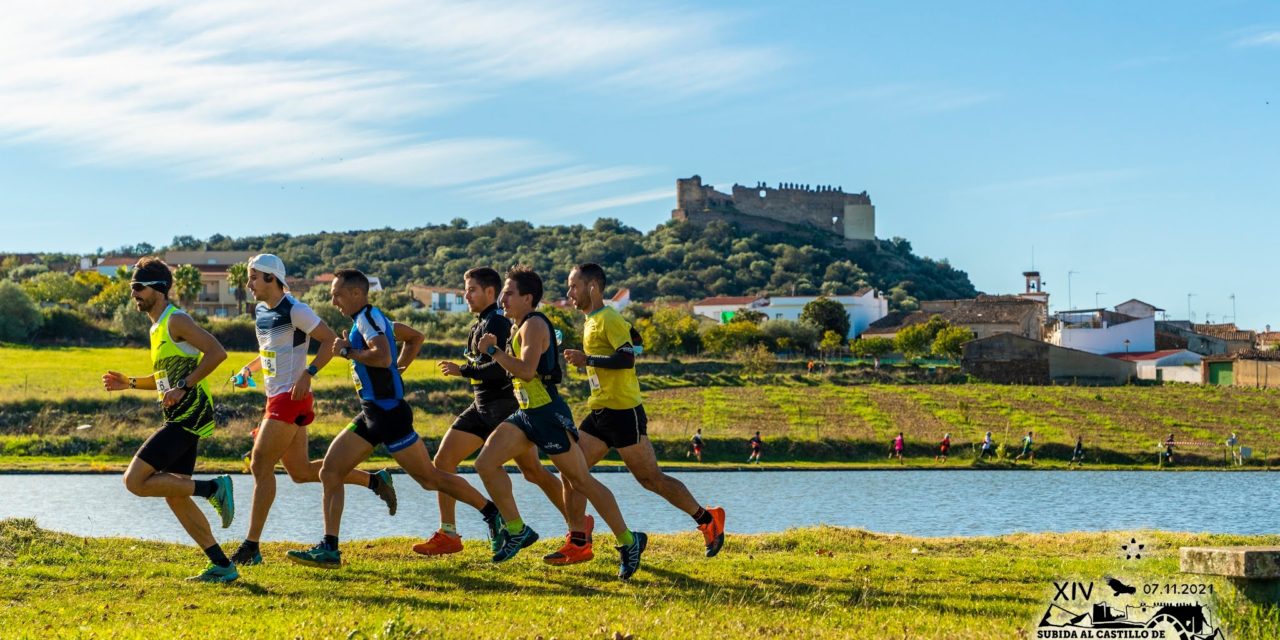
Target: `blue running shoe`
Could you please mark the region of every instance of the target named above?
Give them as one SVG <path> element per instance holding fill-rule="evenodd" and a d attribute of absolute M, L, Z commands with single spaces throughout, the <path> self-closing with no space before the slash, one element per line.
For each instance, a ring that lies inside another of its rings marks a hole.
<path fill-rule="evenodd" d="M 512 558 L 522 549 L 529 547 L 539 539 L 539 535 L 526 524 L 521 531 L 515 534 L 508 534 L 504 528 L 500 534 L 501 545 L 492 557 L 492 562 L 497 563 L 503 562 Z"/>
<path fill-rule="evenodd" d="M 220 567 L 214 564 L 210 564 L 203 572 L 198 575 L 186 578 L 186 582 L 209 583 L 229 583 L 234 581 L 240 577 L 236 567 L 233 563 L 227 567 Z"/>
<path fill-rule="evenodd" d="M 287 558 L 296 563 L 317 568 L 334 569 L 341 567 L 341 552 L 337 550 L 330 550 L 319 544 L 314 547 L 304 551 L 296 550 L 287 552 Z"/>
<path fill-rule="evenodd" d="M 397 496 L 394 487 L 393 479 L 390 473 L 387 469 L 383 469 L 374 474 L 379 480 L 378 488 L 375 491 L 376 495 L 387 505 L 390 516 L 395 516 L 397 509 Z"/>
<path fill-rule="evenodd" d="M 216 476 L 213 481 L 216 485 L 216 490 L 209 500 L 215 510 L 220 517 L 222 528 L 228 528 L 234 519 L 235 511 L 232 480 L 229 475 Z"/>
<path fill-rule="evenodd" d="M 632 532 L 633 538 L 632 544 L 628 545 L 616 546 L 621 555 L 621 559 L 618 577 L 623 580 L 629 580 L 639 568 L 641 563 L 641 557 L 647 545 L 647 535 L 642 532 Z"/>

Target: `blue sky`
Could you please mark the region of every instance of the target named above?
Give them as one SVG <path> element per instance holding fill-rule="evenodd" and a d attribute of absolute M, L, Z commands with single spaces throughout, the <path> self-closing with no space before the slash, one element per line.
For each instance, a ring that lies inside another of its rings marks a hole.
<path fill-rule="evenodd" d="M 188 3 L 132 0 L 113 3 L 49 2 L 10 9 L 0 30 L 0 213 L 6 221 L 0 251 L 89 251 L 145 241 L 161 246 L 177 235 L 234 235 L 419 225 L 462 217 L 477 223 L 498 216 L 544 224 L 585 223 L 609 215 L 646 231 L 670 217 L 675 179 L 697 173 L 713 185 L 795 182 L 867 190 L 878 208 L 878 236 L 906 236 L 920 254 L 950 260 L 987 293 L 1017 292 L 1034 255 L 1056 308 L 1110 306 L 1134 297 L 1165 307 L 1170 317 L 1195 320 L 1229 321 L 1234 296 L 1240 325 L 1280 325 L 1272 238 L 1280 235 L 1280 4 L 1269 2 L 734 3 L 414 2 L 400 0 Z"/>

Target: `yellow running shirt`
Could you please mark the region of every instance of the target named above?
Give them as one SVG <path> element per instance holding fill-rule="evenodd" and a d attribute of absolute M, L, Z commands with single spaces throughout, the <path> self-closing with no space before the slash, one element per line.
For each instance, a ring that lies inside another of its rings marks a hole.
<path fill-rule="evenodd" d="M 587 366 L 587 373 L 592 392 L 587 403 L 591 410 L 604 409 L 624 410 L 638 407 L 643 402 L 635 368 L 619 369 L 610 369 Z M 606 306 L 587 315 L 584 328 L 584 351 L 589 356 L 611 356 L 622 346 L 631 342 L 630 325 L 614 308 Z"/>

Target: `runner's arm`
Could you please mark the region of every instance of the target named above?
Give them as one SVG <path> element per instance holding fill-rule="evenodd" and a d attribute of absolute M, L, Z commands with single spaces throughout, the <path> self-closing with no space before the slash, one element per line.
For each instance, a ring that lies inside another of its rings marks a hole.
<path fill-rule="evenodd" d="M 477 365 L 467 364 L 460 367 L 460 374 L 464 377 L 487 382 L 504 380 L 507 376 L 506 371 L 492 357 L 487 362 Z M 510 323 L 503 322 L 498 324 L 491 333 L 498 339 L 495 346 L 499 351 L 505 351 L 510 335 Z"/>
<path fill-rule="evenodd" d="M 197 348 L 202 354 L 198 364 L 194 371 L 186 377 L 186 384 L 188 388 L 193 387 L 203 380 L 227 359 L 226 351 L 215 337 L 195 323 L 191 317 L 185 314 L 172 314 L 169 324 L 170 335 L 177 340 L 186 342 Z"/>
<path fill-rule="evenodd" d="M 492 359 L 514 376 L 523 380 L 531 380 L 537 376 L 537 368 L 538 362 L 549 343 L 550 335 L 547 324 L 542 322 L 525 322 L 518 331 L 521 344 L 521 351 L 518 357 L 512 355 L 503 350 L 496 351 L 491 355 Z"/>
<path fill-rule="evenodd" d="M 102 377 L 102 382 L 108 391 L 136 389 L 143 390 L 156 390 L 155 384 L 154 375 L 150 375 L 142 377 L 131 377 L 115 371 L 110 371 Z"/>
<path fill-rule="evenodd" d="M 310 364 L 315 367 L 317 371 L 322 369 L 330 362 L 333 357 L 333 344 L 337 334 L 322 321 L 308 334 L 310 338 L 317 340 L 319 345 L 317 353 Z"/>
<path fill-rule="evenodd" d="M 400 352 L 397 364 L 399 371 L 404 372 L 411 363 L 416 359 L 425 340 L 424 334 L 403 323 L 395 322 L 393 326 L 393 334 L 396 340 L 404 343 L 404 347 Z"/>
<path fill-rule="evenodd" d="M 633 369 L 635 365 L 635 357 L 633 348 L 630 342 L 617 349 L 613 354 L 606 356 L 599 356 L 597 355 L 587 356 L 587 364 L 592 367 L 606 369 Z"/>

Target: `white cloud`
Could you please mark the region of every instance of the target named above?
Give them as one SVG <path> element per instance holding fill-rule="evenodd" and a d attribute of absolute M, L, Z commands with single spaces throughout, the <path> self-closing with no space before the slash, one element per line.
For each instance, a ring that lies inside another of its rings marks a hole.
<path fill-rule="evenodd" d="M 257 179 L 337 179 L 397 185 L 439 187 L 502 179 L 493 192 L 513 199 L 641 176 L 635 167 L 585 168 L 550 142 L 480 134 L 472 138 L 425 130 L 433 119 L 531 82 L 561 83 L 579 90 L 644 94 L 662 86 L 675 96 L 714 91 L 781 64 L 777 51 L 725 44 L 716 31 L 723 19 L 705 12 L 672 23 L 669 7 L 634 8 L 610 3 L 431 0 L 316 0 L 181 2 L 174 0 L 123 0 L 105 3 L 53 0 L 41 3 L 4 3 L 0 36 L 0 144 L 53 142 L 68 148 L 79 162 L 163 168 L 188 176 L 237 175 Z M 688 82 L 689 68 L 713 68 L 715 77 Z M 523 184 L 513 177 L 531 171 L 549 173 L 548 179 Z"/>
<path fill-rule="evenodd" d="M 556 218 L 565 218 L 578 215 L 649 202 L 668 199 L 674 203 L 675 197 L 674 187 L 663 187 L 645 191 L 599 199 L 563 207 L 552 212 L 551 217 Z"/>
<path fill-rule="evenodd" d="M 646 175 L 653 174 L 653 170 L 636 167 L 619 167 L 599 169 L 583 166 L 574 166 L 566 168 L 491 184 L 487 184 L 467 189 L 469 193 L 489 200 L 500 201 L 520 200 L 550 194 L 599 186 Z"/>
<path fill-rule="evenodd" d="M 1146 172 L 1133 169 L 1117 169 L 1053 174 L 1013 180 L 972 187 L 960 190 L 961 194 L 991 194 L 1015 191 L 1037 190 L 1075 189 L 1128 180 L 1145 175 Z"/>
<path fill-rule="evenodd" d="M 1246 47 L 1280 47 L 1280 31 L 1274 30 L 1268 31 L 1257 31 L 1244 35 L 1239 36 L 1235 41 L 1235 46 Z"/>

